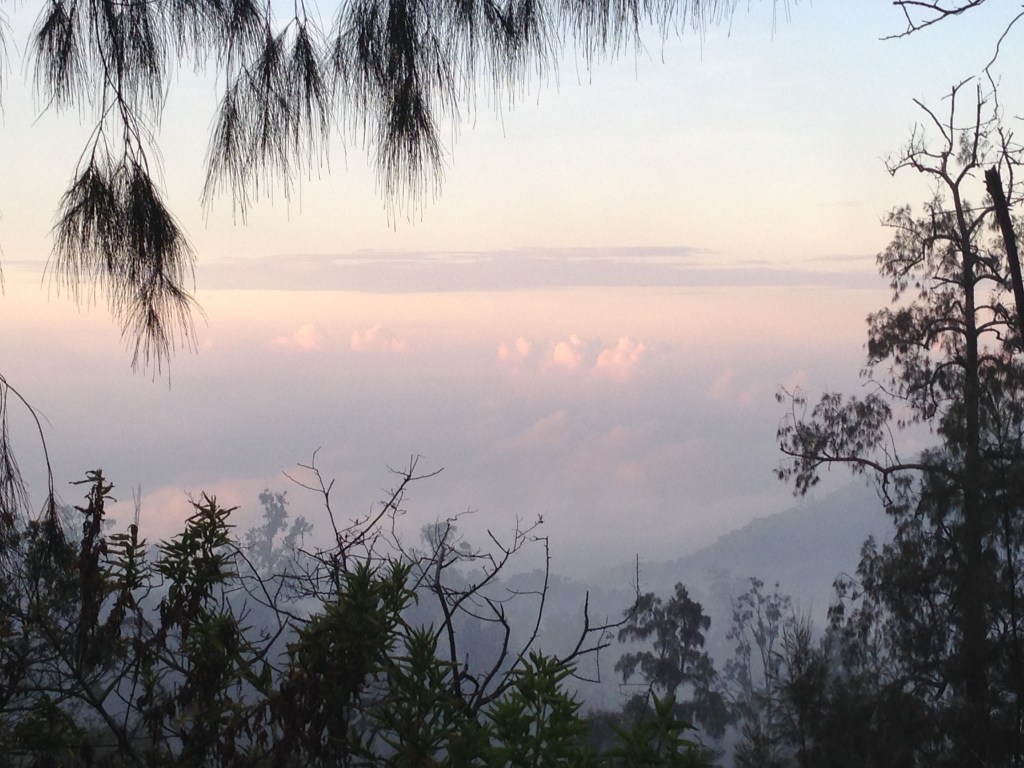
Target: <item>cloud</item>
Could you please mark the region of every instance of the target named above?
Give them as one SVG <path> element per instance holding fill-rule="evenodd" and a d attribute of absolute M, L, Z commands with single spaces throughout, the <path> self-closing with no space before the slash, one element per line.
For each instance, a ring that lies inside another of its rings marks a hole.
<path fill-rule="evenodd" d="M 752 264 L 718 252 L 684 245 L 652 248 L 640 247 L 559 248 L 469 251 L 377 251 L 228 258 L 201 265 L 201 283 L 209 288 L 272 290 L 354 291 L 386 294 L 464 291 L 497 291 L 589 287 L 680 287 L 689 289 L 695 286 L 849 286 L 873 288 L 879 283 L 872 269 L 863 269 L 871 260 L 870 255 L 825 261 L 793 261 L 781 264 L 764 260 Z"/>
<path fill-rule="evenodd" d="M 274 339 L 273 344 L 281 346 L 292 346 L 308 350 L 319 347 L 322 343 L 324 336 L 323 332 L 315 324 L 307 323 L 300 326 L 293 334 L 279 336 Z"/>
<path fill-rule="evenodd" d="M 628 335 L 619 338 L 615 346 L 603 349 L 598 355 L 594 366 L 595 370 L 603 371 L 612 377 L 618 379 L 623 379 L 627 378 L 646 353 L 648 348 L 643 342 L 634 342 Z"/>
<path fill-rule="evenodd" d="M 388 329 L 383 328 L 381 324 L 376 324 L 362 331 L 354 330 L 351 334 L 351 349 L 356 352 L 362 352 L 377 349 L 389 350 L 395 352 L 404 352 L 407 348 L 407 343 Z"/>
<path fill-rule="evenodd" d="M 538 344 L 522 336 L 518 337 L 514 342 L 502 342 L 498 345 L 496 357 L 499 363 L 514 366 L 525 363 L 535 369 L 558 369 L 602 376 L 622 381 L 629 378 L 635 368 L 645 358 L 649 351 L 648 345 L 641 341 L 636 341 L 629 336 L 620 336 L 614 344 L 606 345 L 598 339 L 586 339 L 575 333 L 565 338 Z M 534 352 L 538 347 L 547 351 L 538 354 Z"/>
<path fill-rule="evenodd" d="M 512 363 L 524 361 L 530 357 L 533 347 L 532 343 L 524 337 L 520 336 L 511 344 L 504 342 L 500 343 L 498 347 L 497 358 L 500 362 Z"/>
<path fill-rule="evenodd" d="M 583 343 L 579 336 L 572 334 L 568 340 L 557 342 L 553 348 L 551 358 L 553 363 L 561 367 L 572 369 L 579 369 L 583 362 Z"/>
<path fill-rule="evenodd" d="M 605 345 L 599 339 L 585 340 L 573 333 L 567 340 L 559 341 L 553 345 L 551 353 L 551 362 L 565 369 L 606 376 L 621 381 L 626 380 L 648 352 L 648 345 L 641 341 L 634 341 L 630 336 L 622 336 L 614 344 Z"/>

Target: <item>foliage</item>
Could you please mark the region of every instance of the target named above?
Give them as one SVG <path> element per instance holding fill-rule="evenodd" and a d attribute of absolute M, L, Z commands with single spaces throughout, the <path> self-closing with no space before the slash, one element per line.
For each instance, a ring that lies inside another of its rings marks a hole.
<path fill-rule="evenodd" d="M 105 514 L 113 489 L 100 470 L 87 473 L 85 504 L 72 510 L 57 507 L 37 518 L 18 517 L 5 530 L 0 585 L 0 751 L 12 765 L 369 766 L 534 766 L 699 765 L 682 723 L 662 707 L 617 735 L 612 748 L 599 752 L 587 746 L 581 703 L 568 688 L 577 660 L 607 645 L 607 627 L 585 625 L 575 649 L 560 657 L 535 650 L 536 630 L 515 647 L 504 610 L 476 586 L 453 587 L 449 521 L 435 526 L 432 550 L 410 554 L 391 533 L 404 488 L 417 477 L 411 467 L 382 508 L 334 532 L 334 546 L 306 551 L 299 543 L 310 525 L 300 519 L 283 538 L 288 519 L 284 495 L 263 493 L 264 524 L 240 539 L 233 533 L 232 510 L 205 496 L 194 502 L 180 534 L 150 546 L 133 523 L 123 532 L 110 533 Z M 490 620 L 505 629 L 505 653 L 481 667 L 466 662 L 456 619 L 470 605 L 494 605 Z M 455 549 L 488 564 L 483 572 L 489 584 L 522 546 L 542 540 L 520 531 L 493 559 L 468 546 Z M 411 623 L 409 608 L 427 596 L 441 602 L 442 627 Z M 308 469 L 332 519 L 330 487 L 311 463 Z"/>
<path fill-rule="evenodd" d="M 562 690 L 562 683 L 573 671 L 539 654 L 533 654 L 515 671 L 508 695 L 491 706 L 486 713 L 493 730 L 495 744 L 488 756 L 494 765 L 539 768 L 543 766 L 581 766 L 597 762 L 579 746 L 586 726 L 579 714 L 580 704 Z"/>
<path fill-rule="evenodd" d="M 660 699 L 652 692 L 650 696 L 650 707 L 645 700 L 630 728 L 615 728 L 622 743 L 608 752 L 615 766 L 622 768 L 639 768 L 653 766 L 662 766 L 676 768 L 701 768 L 709 764 L 703 751 L 697 743 L 682 736 L 691 726 L 677 716 L 679 708 L 673 695 Z"/>

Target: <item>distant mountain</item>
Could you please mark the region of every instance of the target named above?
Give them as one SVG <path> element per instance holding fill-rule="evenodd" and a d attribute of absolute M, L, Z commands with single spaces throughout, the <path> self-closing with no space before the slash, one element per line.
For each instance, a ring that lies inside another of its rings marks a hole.
<path fill-rule="evenodd" d="M 823 620 L 832 595 L 832 584 L 839 573 L 853 573 L 859 560 L 862 545 L 870 534 L 883 541 L 890 535 L 891 524 L 874 489 L 862 484 L 850 484 L 841 490 L 817 500 L 808 500 L 783 512 L 756 519 L 743 527 L 721 537 L 711 545 L 674 561 L 640 564 L 640 590 L 666 594 L 680 581 L 710 603 L 729 600 L 745 591 L 750 577 L 757 577 L 770 587 L 778 582 L 781 591 L 790 594 L 799 608 L 812 616 L 816 622 Z M 636 563 L 614 569 L 607 576 L 610 582 L 619 581 L 627 574 L 635 575 Z"/>
<path fill-rule="evenodd" d="M 769 592 L 777 581 L 780 591 L 791 596 L 797 610 L 810 617 L 818 630 L 824 627 L 834 579 L 840 572 L 854 573 L 863 542 L 870 534 L 883 541 L 892 528 L 873 489 L 853 484 L 819 500 L 807 500 L 788 510 L 753 521 L 700 550 L 670 562 L 640 562 L 640 590 L 670 597 L 676 582 L 682 582 L 712 620 L 706 645 L 719 666 L 734 653 L 726 637 L 731 622 L 732 600 L 747 590 L 750 576 L 761 579 Z M 634 601 L 636 562 L 605 569 L 591 583 L 551 574 L 538 639 L 541 649 L 561 655 L 575 647 L 584 618 L 583 607 L 587 599 L 590 625 L 617 621 Z M 504 604 L 513 633 L 511 648 L 517 650 L 535 620 L 544 573 L 535 571 L 511 575 L 492 585 L 490 596 L 499 600 L 517 593 L 518 597 Z M 624 651 L 614 641 L 601 656 L 599 668 L 591 657 L 579 671 L 587 677 L 601 677 L 601 685 L 581 685 L 579 691 L 590 706 L 601 708 L 620 708 L 630 690 L 622 690 L 613 666 Z M 501 649 L 501 638 L 495 626 L 466 621 L 462 627 L 464 650 L 477 664 L 490 665 Z M 419 621 L 437 621 L 431 613 L 433 604 L 428 598 L 417 609 Z"/>
<path fill-rule="evenodd" d="M 668 597 L 678 581 L 686 585 L 692 597 L 700 602 L 712 621 L 708 636 L 708 649 L 720 664 L 734 652 L 726 637 L 731 620 L 732 600 L 747 590 L 751 576 L 762 580 L 769 592 L 777 582 L 781 593 L 790 595 L 797 611 L 808 616 L 819 630 L 824 627 L 836 575 L 855 572 L 863 543 L 870 535 L 883 542 L 890 535 L 891 524 L 874 489 L 862 484 L 853 484 L 820 499 L 807 500 L 785 511 L 757 519 L 693 553 L 670 562 L 639 562 L 640 590 Z M 566 619 L 578 616 L 588 585 L 569 579 L 556 579 L 547 601 L 542 644 L 554 651 L 565 647 L 571 636 L 568 630 L 578 625 Z M 589 587 L 591 616 L 619 618 L 632 601 L 637 566 L 635 561 L 603 570 Z M 614 645 L 604 654 L 601 677 L 606 681 L 599 690 L 582 691 L 589 702 L 598 706 L 613 706 L 620 697 L 612 667 L 622 651 Z"/>

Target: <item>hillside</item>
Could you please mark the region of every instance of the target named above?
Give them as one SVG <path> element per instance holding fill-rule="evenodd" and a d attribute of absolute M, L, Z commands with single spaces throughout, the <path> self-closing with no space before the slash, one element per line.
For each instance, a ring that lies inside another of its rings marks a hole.
<path fill-rule="evenodd" d="M 874 489 L 862 484 L 852 484 L 819 500 L 808 500 L 782 512 L 754 520 L 745 526 L 721 537 L 711 545 L 672 562 L 640 563 L 640 578 L 642 591 L 668 592 L 676 582 L 681 581 L 706 600 L 708 610 L 714 603 L 723 602 L 727 605 L 730 598 L 743 591 L 749 577 L 757 577 L 769 585 L 778 583 L 782 591 L 791 595 L 798 606 L 818 621 L 823 619 L 831 597 L 833 581 L 840 572 L 854 573 L 862 544 L 869 535 L 885 538 L 890 526 Z M 609 577 L 617 581 L 623 574 L 636 572 L 633 565 L 619 567 Z"/>
<path fill-rule="evenodd" d="M 758 577 L 770 588 L 777 582 L 781 592 L 791 596 L 797 610 L 810 616 L 817 628 L 823 627 L 835 577 L 841 572 L 854 573 L 862 544 L 869 535 L 886 536 L 889 524 L 873 489 L 853 483 L 835 493 L 817 500 L 807 500 L 778 514 L 756 519 L 704 548 L 671 562 L 640 562 L 640 590 L 668 596 L 677 582 L 684 582 L 693 597 L 701 603 L 712 621 L 707 637 L 708 649 L 720 664 L 734 652 L 726 639 L 731 617 L 731 601 L 747 589 L 750 577 Z M 566 653 L 576 644 L 583 621 L 583 607 L 588 595 L 591 625 L 618 620 L 633 601 L 636 563 L 625 563 L 606 569 L 588 583 L 552 574 L 539 635 L 539 647 L 556 654 Z M 543 581 L 543 573 L 536 571 L 513 575 L 494 585 L 490 596 L 501 600 L 516 592 L 519 596 L 504 605 L 513 630 L 532 626 L 538 604 L 536 593 Z M 579 690 L 591 707 L 618 708 L 625 697 L 613 667 L 623 650 L 614 642 L 601 656 L 599 669 L 590 658 L 580 671 L 588 677 L 601 677 L 600 686 L 584 685 Z M 472 666 L 490 664 L 500 651 L 501 641 L 498 627 L 479 622 L 465 622 L 461 629 Z M 432 601 L 426 600 L 414 612 L 419 621 L 434 622 Z M 524 638 L 515 630 L 511 647 L 516 648 Z"/>
<path fill-rule="evenodd" d="M 783 512 L 757 519 L 693 553 L 670 562 L 640 562 L 640 589 L 668 596 L 677 582 L 683 582 L 712 619 L 707 646 L 719 664 L 733 652 L 725 638 L 731 618 L 731 601 L 747 589 L 751 576 L 761 579 L 769 590 L 777 582 L 781 592 L 791 596 L 797 610 L 809 616 L 817 628 L 823 627 L 836 575 L 855 572 L 863 542 L 870 534 L 884 540 L 891 526 L 873 489 L 860 484 L 853 484 L 820 499 L 806 500 Z M 553 579 L 541 638 L 542 646 L 557 652 L 570 647 L 582 616 L 583 599 L 589 588 L 591 617 L 618 618 L 632 601 L 636 562 L 606 568 L 588 585 L 574 579 Z M 584 687 L 581 691 L 592 706 L 615 707 L 622 697 L 613 667 L 622 651 L 613 644 L 601 657 L 601 688 Z"/>

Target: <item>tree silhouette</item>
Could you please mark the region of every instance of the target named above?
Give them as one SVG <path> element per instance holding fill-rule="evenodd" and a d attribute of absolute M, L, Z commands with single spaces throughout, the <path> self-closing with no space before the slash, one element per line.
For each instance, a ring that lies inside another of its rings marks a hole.
<path fill-rule="evenodd" d="M 865 396 L 848 398 L 826 393 L 808 415 L 803 395 L 792 397 L 792 412 L 779 429 L 780 446 L 788 459 L 778 473 L 802 493 L 816 482 L 820 467 L 842 463 L 876 478 L 896 526 L 895 542 L 876 555 L 869 549 L 861 566 L 862 590 L 872 604 L 869 613 L 885 623 L 891 649 L 905 670 L 900 684 L 909 686 L 935 709 L 935 752 L 960 765 L 986 765 L 1005 756 L 1005 734 L 1020 732 L 994 713 L 1004 709 L 1006 691 L 1020 689 L 1020 529 L 1020 469 L 1024 464 L 1021 347 L 1009 269 L 989 199 L 971 203 L 970 194 L 984 195 L 984 168 L 994 162 L 1011 173 L 1022 157 L 1000 129 L 998 110 L 980 94 L 971 109 L 960 109 L 960 87 L 950 93 L 948 114 L 941 117 L 924 107 L 934 141 L 916 131 L 905 151 L 890 165 L 893 173 L 907 168 L 923 174 L 936 184 L 936 194 L 916 216 L 908 206 L 894 210 L 885 221 L 894 231 L 893 241 L 877 260 L 893 291 L 893 306 L 870 315 Z M 903 459 L 895 436 L 916 423 L 929 426 L 939 444 Z M 1013 205 L 1020 191 L 1011 184 L 1009 197 Z"/>
<path fill-rule="evenodd" d="M 640 677 L 645 690 L 633 699 L 646 703 L 650 694 L 679 703 L 675 710 L 686 721 L 699 723 L 714 737 L 722 736 L 729 717 L 724 699 L 717 687 L 717 676 L 711 659 L 704 647 L 705 633 L 710 625 L 710 619 L 703 611 L 701 604 L 693 600 L 683 584 L 677 583 L 672 597 L 666 601 L 652 593 L 639 595 L 635 604 L 626 614 L 626 622 L 618 632 L 619 642 L 636 641 L 651 644 L 649 649 L 626 652 L 614 666 L 627 684 L 635 677 Z"/>

